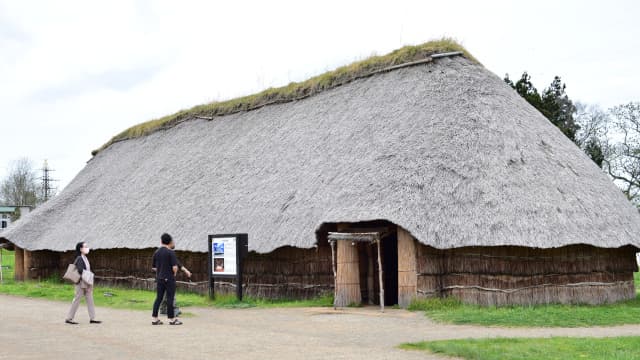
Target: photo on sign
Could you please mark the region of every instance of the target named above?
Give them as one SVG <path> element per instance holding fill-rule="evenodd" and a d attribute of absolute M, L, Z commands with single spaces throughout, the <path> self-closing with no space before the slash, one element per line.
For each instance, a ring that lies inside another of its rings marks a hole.
<path fill-rule="evenodd" d="M 211 240 L 210 250 L 212 258 L 211 261 L 211 272 L 216 275 L 223 276 L 231 276 L 237 274 L 236 264 L 237 260 L 236 238 L 230 236 L 228 237 L 219 237 Z"/>
<path fill-rule="evenodd" d="M 213 247 L 214 255 L 224 255 L 224 243 L 213 242 Z"/>
<path fill-rule="evenodd" d="M 224 258 L 216 258 L 218 259 L 214 259 L 214 272 L 224 272 Z"/>

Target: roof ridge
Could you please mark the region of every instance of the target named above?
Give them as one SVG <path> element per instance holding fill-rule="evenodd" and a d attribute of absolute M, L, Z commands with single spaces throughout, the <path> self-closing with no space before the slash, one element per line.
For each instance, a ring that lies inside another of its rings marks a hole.
<path fill-rule="evenodd" d="M 349 64 L 298 83 L 291 83 L 283 87 L 267 89 L 259 93 L 225 101 L 199 105 L 187 110 L 182 110 L 174 114 L 139 124 L 129 128 L 112 138 L 98 149 L 91 151 L 94 156 L 115 143 L 148 135 L 154 132 L 170 128 L 188 120 L 197 119 L 213 120 L 214 117 L 224 116 L 254 110 L 271 105 L 298 101 L 331 89 L 339 87 L 360 79 L 406 67 L 419 65 L 431 62 L 437 58 L 452 56 L 463 56 L 473 61 L 478 62 L 463 47 L 449 37 L 414 46 L 405 46 L 386 55 L 371 57 L 367 59 Z"/>

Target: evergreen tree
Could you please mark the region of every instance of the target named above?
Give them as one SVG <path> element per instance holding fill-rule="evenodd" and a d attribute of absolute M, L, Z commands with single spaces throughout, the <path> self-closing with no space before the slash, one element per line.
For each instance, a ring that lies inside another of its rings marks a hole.
<path fill-rule="evenodd" d="M 566 93 L 566 84 L 564 84 L 559 76 L 555 76 L 549 87 L 540 94 L 531 81 L 531 77 L 525 70 L 519 80 L 514 83 L 506 73 L 504 81 L 529 103 L 534 107 L 565 134 L 568 138 L 585 151 L 596 164 L 601 168 L 605 158 L 603 154 L 603 148 L 597 136 L 593 136 L 590 131 L 583 131 L 580 137 L 576 136 L 581 128 L 578 124 L 575 117 L 577 109 Z"/>
<path fill-rule="evenodd" d="M 562 83 L 560 76 L 555 76 L 549 87 L 545 89 L 541 95 L 531 81 L 531 77 L 525 70 L 520 79 L 514 84 L 506 74 L 504 81 L 555 125 L 571 140 L 576 144 L 576 133 L 580 127 L 576 123 L 574 119 L 574 115 L 576 108 L 566 93 L 566 84 Z"/>
<path fill-rule="evenodd" d="M 556 75 L 549 87 L 545 89 L 541 97 L 541 106 L 539 110 L 570 139 L 576 143 L 576 133 L 579 128 L 576 124 L 574 119 L 574 115 L 576 108 L 566 93 L 566 84 L 562 83 L 561 78 Z"/>
<path fill-rule="evenodd" d="M 588 156 L 601 168 L 605 158 L 602 147 L 599 142 L 596 138 L 590 138 L 585 144 L 583 149 Z"/>
<path fill-rule="evenodd" d="M 530 75 L 525 71 L 520 78 L 515 84 L 509 79 L 508 74 L 505 77 L 504 81 L 514 89 L 521 96 L 537 109 L 541 112 L 542 104 L 542 100 L 540 95 L 535 87 L 531 81 Z"/>

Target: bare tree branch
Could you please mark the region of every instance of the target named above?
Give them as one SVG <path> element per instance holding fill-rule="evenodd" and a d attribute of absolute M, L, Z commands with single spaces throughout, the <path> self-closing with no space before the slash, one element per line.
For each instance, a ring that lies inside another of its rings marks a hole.
<path fill-rule="evenodd" d="M 11 162 L 8 175 L 0 184 L 0 198 L 3 203 L 7 205 L 26 206 L 35 206 L 37 202 L 37 178 L 31 161 L 27 157 Z"/>

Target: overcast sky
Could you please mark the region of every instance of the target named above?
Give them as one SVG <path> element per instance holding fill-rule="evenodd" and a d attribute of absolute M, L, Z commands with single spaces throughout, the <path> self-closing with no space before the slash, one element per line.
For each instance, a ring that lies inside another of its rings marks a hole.
<path fill-rule="evenodd" d="M 631 101 L 640 101 L 640 23 L 640 1 L 456 1 L 376 2 L 318 1 L 314 2 L 240 1 L 227 2 L 201 1 L 0 1 L 0 178 L 4 177 L 11 161 L 21 157 L 30 157 L 38 168 L 48 158 L 61 188 L 69 183 L 91 157 L 90 152 L 129 126 L 205 102 L 228 99 L 304 79 L 373 54 L 383 54 L 404 45 L 417 44 L 445 36 L 456 38 L 491 71 L 502 77 L 506 73 L 517 79 L 525 69 L 540 90 L 559 74 L 568 85 L 567 92 L 573 100 L 609 107 Z"/>

